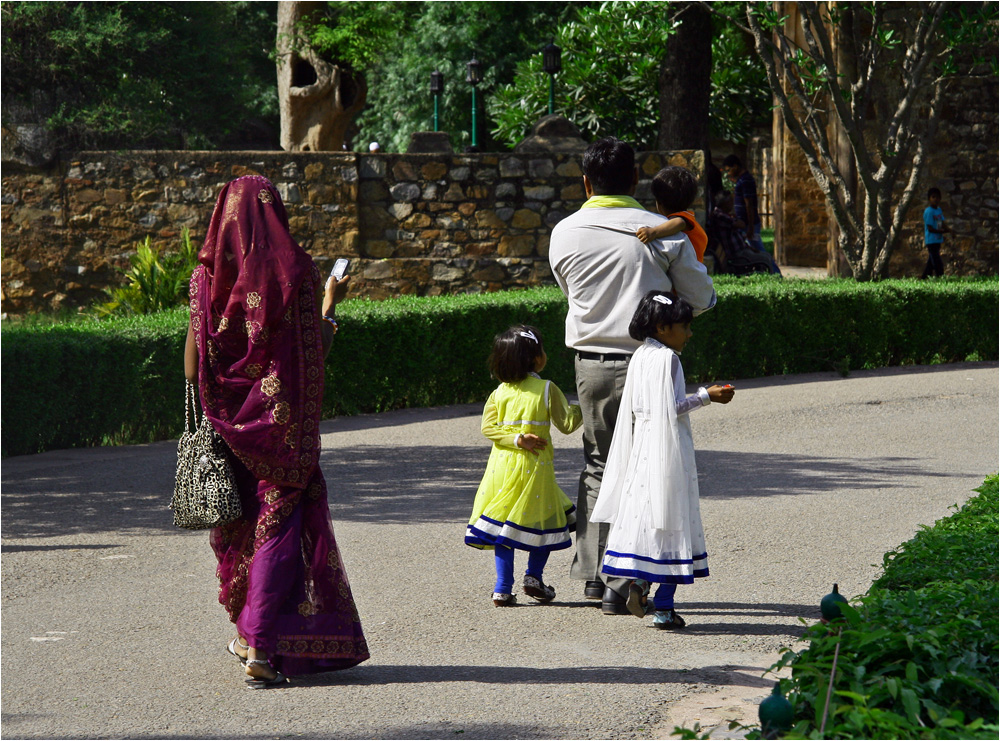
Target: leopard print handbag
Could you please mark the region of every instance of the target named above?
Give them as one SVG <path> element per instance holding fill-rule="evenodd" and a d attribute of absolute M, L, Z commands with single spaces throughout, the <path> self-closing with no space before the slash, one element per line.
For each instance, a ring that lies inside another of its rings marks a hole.
<path fill-rule="evenodd" d="M 236 520 L 242 513 L 239 495 L 229 456 L 228 446 L 203 413 L 198 423 L 198 406 L 196 390 L 193 384 L 187 382 L 185 404 L 185 429 L 179 440 L 175 486 L 170 508 L 173 512 L 174 526 L 194 530 L 214 528 Z M 190 427 L 193 413 L 196 428 Z"/>

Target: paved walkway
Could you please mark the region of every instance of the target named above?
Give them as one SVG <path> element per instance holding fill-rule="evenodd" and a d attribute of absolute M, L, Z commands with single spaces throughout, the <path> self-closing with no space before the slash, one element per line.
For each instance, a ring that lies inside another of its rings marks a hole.
<path fill-rule="evenodd" d="M 554 555 L 546 578 L 559 590 L 555 603 L 498 610 L 491 605 L 492 558 L 462 544 L 463 529 L 489 448 L 479 433 L 478 404 L 331 420 L 323 424 L 324 459 L 336 529 L 372 652 L 372 660 L 348 671 L 305 678 L 283 689 L 248 691 L 224 645 L 233 633 L 217 600 L 213 560 L 205 534 L 175 531 L 166 508 L 172 485 L 175 443 L 58 452 L 2 461 L 2 719 L 5 738 L 125 737 L 166 738 L 667 738 L 676 723 L 716 726 L 715 737 L 726 737 L 729 718 L 754 723 L 757 704 L 774 681 L 762 673 L 818 614 L 818 601 L 836 581 L 847 596 L 863 593 L 878 573 L 882 555 L 963 500 L 998 466 L 998 371 L 996 362 L 854 373 L 846 379 L 827 374 L 738 381 L 734 403 L 700 410 L 693 419 L 712 577 L 678 591 L 678 608 L 690 623 L 684 632 L 659 632 L 632 616 L 603 616 L 568 576 L 569 550 Z M 557 478 L 570 493 L 581 461 L 579 434 L 556 440 Z"/>

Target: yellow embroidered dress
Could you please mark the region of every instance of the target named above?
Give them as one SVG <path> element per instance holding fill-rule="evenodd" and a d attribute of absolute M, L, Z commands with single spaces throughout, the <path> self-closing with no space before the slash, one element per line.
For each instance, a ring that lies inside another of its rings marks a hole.
<path fill-rule="evenodd" d="M 482 422 L 482 433 L 494 442 L 485 473 L 477 493 L 465 540 L 466 544 L 483 550 L 497 545 L 526 550 L 556 550 L 570 547 L 570 534 L 575 528 L 575 506 L 559 487 L 555 479 L 550 429 L 551 425 L 568 435 L 583 423 L 580 406 L 569 404 L 558 387 L 533 373 L 518 383 L 503 383 L 492 393 L 485 405 Z M 537 456 L 515 444 L 518 436 L 531 433 L 550 441 Z"/>

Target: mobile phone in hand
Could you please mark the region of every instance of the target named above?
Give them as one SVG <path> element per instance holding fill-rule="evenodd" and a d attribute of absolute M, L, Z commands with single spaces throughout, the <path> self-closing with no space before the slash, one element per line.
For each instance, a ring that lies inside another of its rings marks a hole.
<path fill-rule="evenodd" d="M 331 272 L 330 276 L 337 281 L 340 281 L 346 273 L 349 266 L 349 260 L 345 258 L 337 259 Z"/>

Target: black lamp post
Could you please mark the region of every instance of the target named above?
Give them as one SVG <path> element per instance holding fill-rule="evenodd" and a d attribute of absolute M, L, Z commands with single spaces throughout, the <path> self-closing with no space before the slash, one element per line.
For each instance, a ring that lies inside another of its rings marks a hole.
<path fill-rule="evenodd" d="M 472 85 L 472 110 L 471 147 L 477 147 L 477 112 L 476 89 L 477 85 L 482 81 L 482 63 L 476 58 L 474 50 L 472 59 L 467 64 L 467 76 L 466 81 Z"/>
<path fill-rule="evenodd" d="M 550 116 L 554 113 L 554 80 L 555 74 L 561 71 L 561 49 L 555 45 L 554 40 L 543 48 L 543 70 L 550 75 L 549 101 L 548 112 Z"/>
<path fill-rule="evenodd" d="M 444 88 L 443 74 L 436 70 L 431 73 L 430 90 L 434 100 L 433 129 L 435 132 L 439 131 L 439 98 Z"/>

